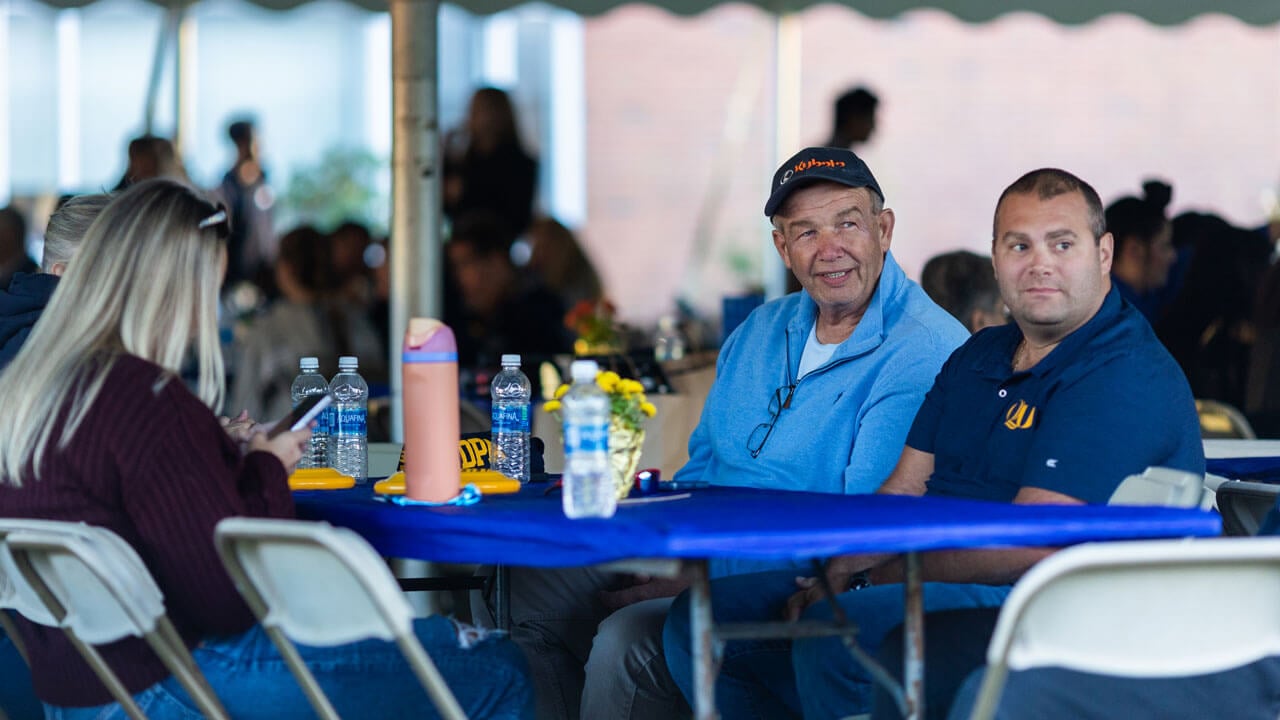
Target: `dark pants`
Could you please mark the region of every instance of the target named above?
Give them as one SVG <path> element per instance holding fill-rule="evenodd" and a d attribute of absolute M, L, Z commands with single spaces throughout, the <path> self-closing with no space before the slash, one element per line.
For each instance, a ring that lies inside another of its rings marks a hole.
<path fill-rule="evenodd" d="M 925 619 L 925 720 L 945 720 L 958 691 L 971 672 L 985 665 L 985 656 L 1000 608 L 977 608 L 928 612 Z M 888 671 L 901 683 L 903 666 L 903 627 L 899 625 L 891 631 L 882 643 L 879 658 Z M 871 720 L 889 720 L 901 717 L 890 695 L 877 684 Z"/>

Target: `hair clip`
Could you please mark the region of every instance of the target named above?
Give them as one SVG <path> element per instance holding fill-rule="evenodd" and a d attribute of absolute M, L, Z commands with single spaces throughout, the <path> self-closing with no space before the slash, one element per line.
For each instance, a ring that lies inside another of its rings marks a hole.
<path fill-rule="evenodd" d="M 206 229 L 227 222 L 228 216 L 225 209 L 219 208 L 216 212 L 199 222 L 197 226 L 200 230 Z"/>

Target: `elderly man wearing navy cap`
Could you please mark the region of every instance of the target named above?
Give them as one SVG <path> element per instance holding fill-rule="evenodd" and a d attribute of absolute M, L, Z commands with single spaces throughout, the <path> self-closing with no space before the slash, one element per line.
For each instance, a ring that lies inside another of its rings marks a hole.
<path fill-rule="evenodd" d="M 895 214 L 884 206 L 884 194 L 869 168 L 851 150 L 809 147 L 788 160 L 775 174 L 764 213 L 772 219 L 774 246 L 804 289 L 757 308 L 727 340 L 718 359 L 717 376 L 689 445 L 690 459 L 674 478 L 713 484 L 835 493 L 872 493 L 892 471 L 915 413 L 944 360 L 967 336 L 966 330 L 905 276 L 890 252 Z M 528 652 L 539 694 L 538 718 L 671 718 L 683 712 L 684 701 L 666 668 L 660 639 L 667 608 L 685 583 L 619 575 L 591 570 L 515 571 L 512 575 L 512 636 Z M 713 577 L 783 567 L 790 564 L 716 563 Z"/>

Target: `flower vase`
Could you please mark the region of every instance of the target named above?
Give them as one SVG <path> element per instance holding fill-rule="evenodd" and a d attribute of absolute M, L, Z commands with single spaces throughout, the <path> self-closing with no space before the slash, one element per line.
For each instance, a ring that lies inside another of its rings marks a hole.
<path fill-rule="evenodd" d="M 624 426 L 616 417 L 610 421 L 609 436 L 609 449 L 610 465 L 618 501 L 627 498 L 633 486 L 635 474 L 638 470 L 645 436 L 644 430 Z"/>

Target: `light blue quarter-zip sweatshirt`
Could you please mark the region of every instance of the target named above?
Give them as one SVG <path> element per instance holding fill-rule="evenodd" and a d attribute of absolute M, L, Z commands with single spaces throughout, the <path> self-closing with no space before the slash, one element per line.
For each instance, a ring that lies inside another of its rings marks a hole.
<path fill-rule="evenodd" d="M 889 252 L 877 287 L 857 327 L 825 364 L 797 380 L 799 363 L 810 330 L 816 321 L 817 306 L 804 290 L 758 307 L 726 341 L 717 360 L 717 376 L 689 444 L 690 461 L 676 473 L 675 480 L 704 480 L 714 485 L 836 493 L 873 493 L 894 469 L 917 410 L 946 358 L 969 337 L 962 325 L 933 302 L 917 284 L 909 280 Z M 780 411 L 767 441 L 754 458 L 748 448 L 759 425 L 769 423 L 775 390 L 794 383 L 790 406 Z M 715 562 L 712 574 L 721 575 L 737 563 Z"/>

